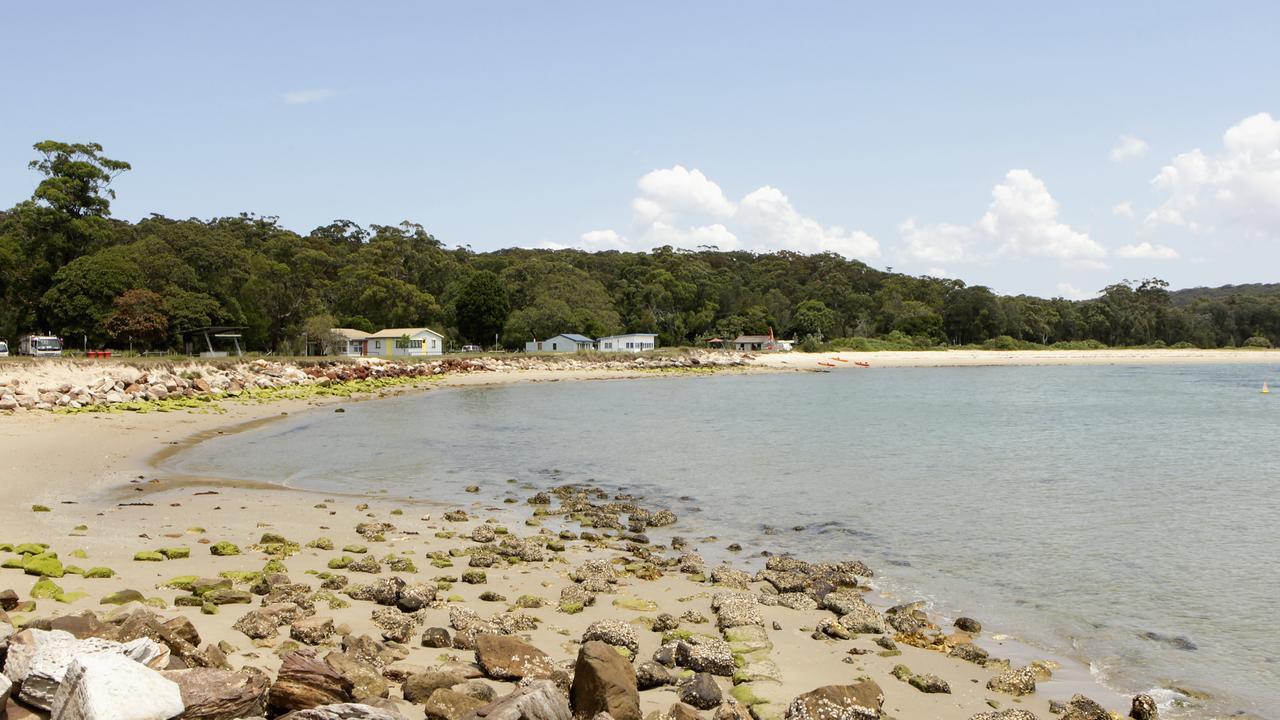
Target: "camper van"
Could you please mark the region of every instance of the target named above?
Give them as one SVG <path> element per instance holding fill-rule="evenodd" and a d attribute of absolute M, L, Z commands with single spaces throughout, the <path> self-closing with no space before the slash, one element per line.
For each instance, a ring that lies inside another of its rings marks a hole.
<path fill-rule="evenodd" d="M 39 357 L 44 356 L 60 356 L 63 348 L 62 339 L 51 336 L 43 336 L 27 335 L 20 338 L 19 355 Z"/>

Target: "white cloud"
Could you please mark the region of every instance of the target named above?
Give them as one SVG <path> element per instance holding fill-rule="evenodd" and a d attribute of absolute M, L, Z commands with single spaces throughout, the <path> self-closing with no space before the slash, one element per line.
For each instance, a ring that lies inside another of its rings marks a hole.
<path fill-rule="evenodd" d="M 1114 205 L 1112 208 L 1112 212 L 1114 216 L 1133 218 L 1134 216 L 1134 212 L 1131 201 L 1124 201 Z"/>
<path fill-rule="evenodd" d="M 1098 293 L 1088 293 L 1081 290 L 1069 283 L 1065 282 L 1057 283 L 1056 288 L 1062 297 L 1074 300 L 1081 300 L 1095 297 Z"/>
<path fill-rule="evenodd" d="M 1028 171 L 1010 170 L 1004 182 L 993 189 L 991 207 L 979 222 L 979 227 L 1000 241 L 1000 254 L 1050 257 L 1066 262 L 1091 262 L 1106 256 L 1106 250 L 1085 233 L 1078 232 L 1058 220 L 1058 203 L 1052 198 L 1043 182 Z"/>
<path fill-rule="evenodd" d="M 751 192 L 741 201 L 734 216 L 735 223 L 750 237 L 767 246 L 808 253 L 819 252 L 834 252 L 847 257 L 875 258 L 880 254 L 879 243 L 863 231 L 849 231 L 839 226 L 825 227 L 813 219 L 801 215 L 781 191 L 768 185 Z"/>
<path fill-rule="evenodd" d="M 625 248 L 645 250 L 664 245 L 685 248 L 712 246 L 725 250 L 741 249 L 758 252 L 788 250 L 805 253 L 833 252 L 846 256 L 866 259 L 880 257 L 879 243 L 867 233 L 834 225 L 828 226 L 800 213 L 782 191 L 767 185 L 749 193 L 736 203 L 730 200 L 718 185 L 698 170 L 678 166 L 654 170 L 641 177 L 637 183 L 640 193 L 632 202 L 633 228 L 630 239 L 613 230 L 597 230 L 585 233 L 579 241 L 584 249 Z"/>
<path fill-rule="evenodd" d="M 1171 260 L 1180 258 L 1178 251 L 1170 247 L 1158 244 L 1153 244 L 1149 242 L 1143 242 L 1138 244 L 1123 245 L 1115 250 L 1116 257 L 1123 259 L 1146 260 Z"/>
<path fill-rule="evenodd" d="M 283 93 L 281 97 L 285 103 L 294 105 L 301 104 L 310 104 L 325 101 L 335 97 L 339 94 L 336 90 L 325 88 L 320 88 L 316 89 L 308 89 L 292 91 Z"/>
<path fill-rule="evenodd" d="M 1146 154 L 1149 148 L 1147 143 L 1141 139 L 1130 135 L 1124 135 L 1119 139 L 1117 143 L 1110 151 L 1110 159 L 1114 162 L 1122 162 L 1126 160 L 1138 158 Z"/>
<path fill-rule="evenodd" d="M 1013 169 L 992 189 L 992 200 L 985 214 L 973 225 L 936 224 L 921 225 L 911 218 L 899 226 L 903 252 L 912 260 L 936 263 L 972 262 L 989 260 L 995 257 L 1050 258 L 1072 267 L 1103 268 L 1107 250 L 1087 235 L 1059 221 L 1059 207 L 1042 181 L 1027 170 Z"/>
<path fill-rule="evenodd" d="M 612 229 L 604 229 L 585 232 L 580 237 L 580 244 L 584 249 L 595 250 L 614 250 L 626 248 L 626 240 Z"/>
<path fill-rule="evenodd" d="M 689 170 L 678 164 L 672 168 L 655 170 L 643 176 L 638 184 L 643 195 L 632 202 L 638 223 L 651 223 L 655 221 L 671 222 L 687 214 L 704 214 L 717 218 L 726 218 L 732 216 L 734 207 L 717 184 L 711 181 L 698 169 Z"/>
<path fill-rule="evenodd" d="M 943 223 L 919 226 L 915 218 L 910 218 L 899 225 L 898 229 L 907 254 L 914 259 L 927 262 L 950 263 L 970 261 L 974 259 L 974 248 L 978 239 L 978 234 L 972 226 L 962 226 Z"/>
<path fill-rule="evenodd" d="M 648 248 L 670 245 L 674 247 L 695 248 L 702 246 L 714 246 L 722 250 L 734 250 L 739 248 L 740 244 L 737 237 L 722 224 L 716 224 L 686 228 L 677 227 L 658 220 L 648 227 L 642 237 L 643 245 Z"/>
<path fill-rule="evenodd" d="M 1211 156 L 1199 148 L 1177 155 L 1151 180 L 1152 185 L 1165 199 L 1144 218 L 1147 229 L 1165 225 L 1183 226 L 1195 232 L 1212 230 L 1218 222 L 1240 226 L 1247 232 L 1269 238 L 1280 237 L 1280 122 L 1267 113 L 1260 113 L 1244 119 L 1224 133 L 1222 150 Z"/>

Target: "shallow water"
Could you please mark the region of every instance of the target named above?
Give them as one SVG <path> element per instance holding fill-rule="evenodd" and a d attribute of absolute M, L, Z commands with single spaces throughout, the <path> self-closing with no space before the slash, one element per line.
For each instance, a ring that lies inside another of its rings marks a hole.
<path fill-rule="evenodd" d="M 369 492 L 464 501 L 463 486 L 478 482 L 496 494 L 509 491 L 508 478 L 537 485 L 590 481 L 662 499 L 682 516 L 678 532 L 740 541 L 746 556 L 764 549 L 821 557 L 863 557 L 878 570 L 880 588 L 905 599 L 928 598 L 939 613 L 974 615 L 994 629 L 1090 662 L 1101 681 L 1126 694 L 1174 684 L 1209 692 L 1214 697 L 1196 716 L 1244 711 L 1271 718 L 1280 692 L 1280 628 L 1276 624 L 1280 530 L 1279 396 L 1258 393 L 1270 366 L 1217 366 L 844 369 L 828 374 L 749 375 L 499 386 L 420 394 L 346 406 L 346 413 L 310 412 L 258 430 L 201 443 L 175 460 L 177 469 L 193 474 L 270 480 L 325 491 Z"/>

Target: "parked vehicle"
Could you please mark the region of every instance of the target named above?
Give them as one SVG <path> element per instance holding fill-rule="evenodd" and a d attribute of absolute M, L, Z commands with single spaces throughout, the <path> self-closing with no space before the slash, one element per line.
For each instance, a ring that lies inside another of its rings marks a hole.
<path fill-rule="evenodd" d="M 6 341 L 0 340 L 0 357 L 9 357 L 9 349 Z"/>
<path fill-rule="evenodd" d="M 60 356 L 63 349 L 62 339 L 51 336 L 44 336 L 28 335 L 21 337 L 19 345 L 19 354 L 26 356 Z"/>

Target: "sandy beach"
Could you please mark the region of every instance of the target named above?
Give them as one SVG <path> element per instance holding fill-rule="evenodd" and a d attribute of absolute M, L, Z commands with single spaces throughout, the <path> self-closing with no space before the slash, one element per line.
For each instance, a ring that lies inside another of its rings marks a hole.
<path fill-rule="evenodd" d="M 401 680 L 439 667 L 488 684 L 502 697 L 516 686 L 476 666 L 471 649 L 425 647 L 419 639 L 428 627 L 458 634 L 457 608 L 468 608 L 486 619 L 509 611 L 537 618 L 513 633 L 548 655 L 556 668 L 572 669 L 585 633 L 598 620 L 621 620 L 635 637 L 635 665 L 651 661 L 664 636 L 650 628 L 661 612 L 678 618 L 679 630 L 721 638 L 712 597 L 724 591 L 753 593 L 757 618 L 722 634 L 742 646 L 749 677 L 738 678 L 757 718 L 781 717 L 794 698 L 815 688 L 870 677 L 883 689 L 885 715 L 900 718 L 966 719 L 993 709 L 1022 708 L 1049 718 L 1050 703 L 1083 692 L 1123 715 L 1129 712 L 1126 699 L 1110 696 L 1075 669 L 1041 677 L 1037 693 L 1019 697 L 987 687 L 1005 668 L 910 645 L 898 631 L 898 643 L 875 643 L 880 634 L 842 632 L 835 614 L 797 592 L 783 599 L 775 583 L 757 576 L 742 583 L 709 581 L 713 568 L 696 569 L 686 554 L 733 538 L 686 538 L 688 547 L 672 548 L 681 525 L 652 528 L 643 545 L 628 541 L 624 530 L 597 529 L 595 540 L 580 523 L 556 513 L 565 497 L 552 498 L 550 505 L 528 503 L 534 491 L 502 483 L 476 489 L 475 502 L 461 508 L 375 497 L 325 496 L 275 487 L 214 485 L 167 475 L 154 461 L 199 438 L 243 429 L 288 414 L 332 411 L 353 398 L 317 398 L 264 403 L 225 402 L 209 408 L 162 413 L 0 414 L 0 462 L 5 502 L 0 503 L 0 543 L 45 543 L 68 565 L 111 568 L 115 576 L 93 580 L 71 573 L 52 579 L 65 595 L 9 613 L 15 625 L 57 615 L 115 610 L 100 599 L 130 589 L 153 601 L 161 617 L 185 616 L 197 628 L 203 643 L 221 644 L 231 668 L 257 667 L 274 674 L 285 652 L 299 648 L 284 625 L 276 637 L 252 639 L 233 625 L 261 603 L 218 605 L 216 614 L 174 604 L 192 593 L 168 586 L 172 578 L 260 571 L 273 556 L 261 547 L 263 533 L 279 534 L 300 546 L 283 558 L 290 580 L 319 590 L 318 574 L 329 572 L 334 559 L 399 556 L 417 568 L 368 574 L 341 570 L 351 585 L 395 577 L 437 588 L 435 601 L 411 614 L 412 632 L 405 642 L 391 645 L 396 656 L 371 691 L 395 703 L 407 718 L 424 717 L 424 704 L 405 701 Z M 891 353 L 758 356 L 753 365 L 760 370 L 807 370 L 821 358 L 837 357 L 878 367 L 1198 362 L 1276 363 L 1280 351 L 1122 351 L 1074 353 Z M 598 369 L 461 374 L 428 383 L 428 395 L 442 388 L 501 382 L 534 382 L 651 377 L 652 373 Z M 539 549 L 527 561 L 486 566 L 484 584 L 458 582 L 479 547 L 491 548 L 476 527 L 499 527 Z M 321 653 L 342 648 L 342 633 L 383 637 L 373 620 L 380 605 L 347 597 L 338 589 L 339 608 L 317 600 L 315 616 L 332 619 L 337 631 L 319 644 Z M 973 643 L 1018 668 L 1035 658 L 988 630 L 966 634 L 947 624 L 917 636 L 930 637 L 944 650 Z M 602 561 L 618 576 L 578 613 L 562 612 L 561 593 L 588 561 Z M 640 691 L 643 713 L 668 712 L 682 690 L 672 684 Z M 37 578 L 18 569 L 2 569 L 0 590 L 12 589 L 25 602 Z M 137 552 L 188 547 L 189 557 L 154 562 L 134 560 Z M 951 692 L 923 692 L 907 681 L 913 676 L 941 678 Z M 356 527 L 372 521 L 394 525 L 373 540 Z M 214 555 L 213 545 L 232 542 L 243 551 L 231 556 Z M 543 607 L 518 609 L 515 599 L 528 595 L 543 599 Z M 731 678 L 715 677 L 730 709 Z M 41 382 L 70 381 L 49 365 Z M 446 511 L 465 510 L 467 520 L 446 521 Z M 27 712 L 10 700 L 10 719 Z M 359 544 L 367 553 L 343 552 Z"/>

